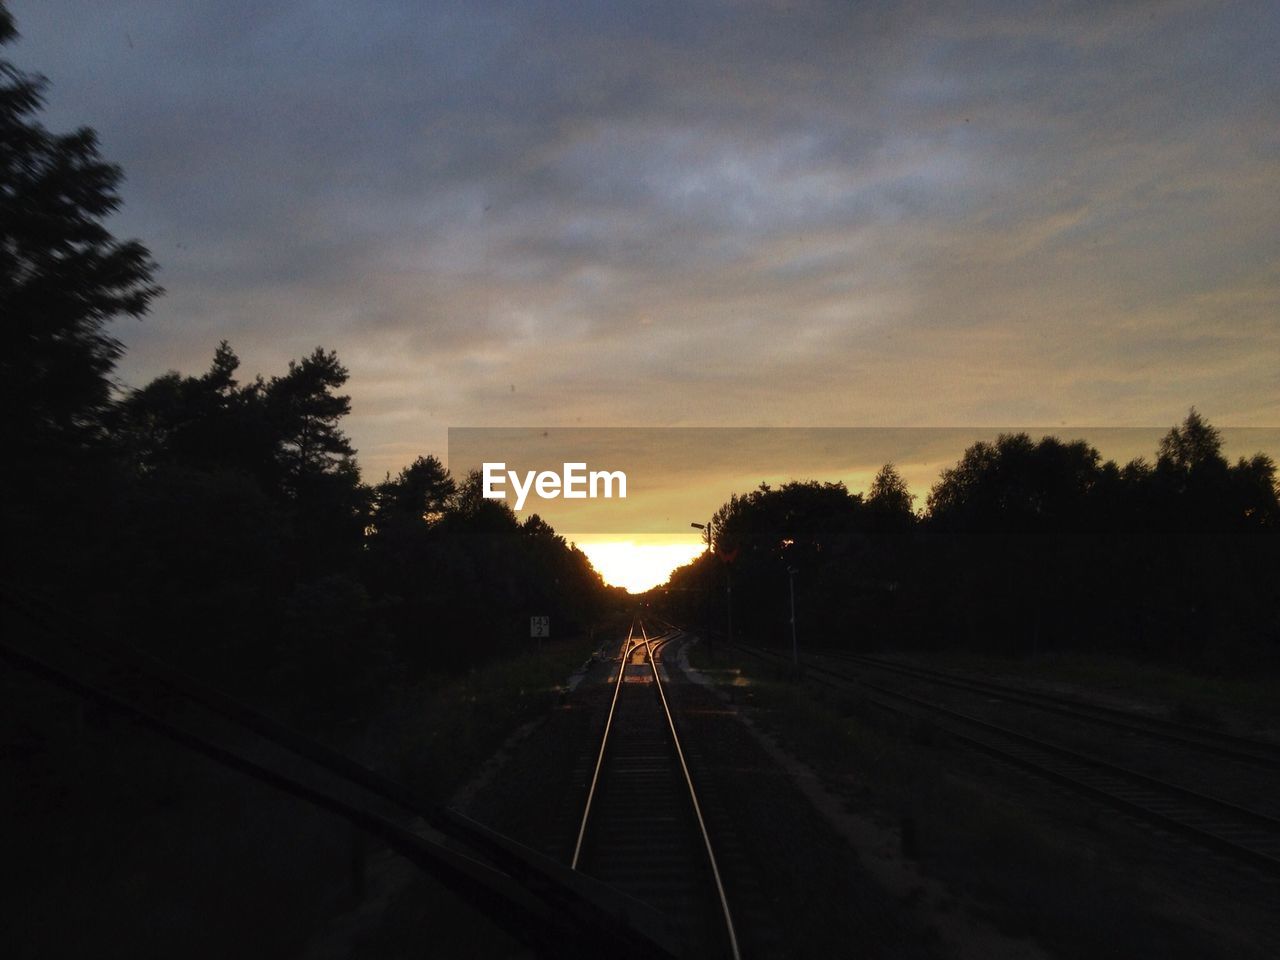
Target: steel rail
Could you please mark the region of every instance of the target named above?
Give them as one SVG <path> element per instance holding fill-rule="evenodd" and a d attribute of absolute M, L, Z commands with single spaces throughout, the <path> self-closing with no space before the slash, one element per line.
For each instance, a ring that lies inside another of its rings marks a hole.
<path fill-rule="evenodd" d="M 599 749 L 570 864 L 571 869 L 577 870 L 601 772 L 603 765 L 618 699 L 630 654 L 634 648 L 632 641 L 636 623 L 634 619 L 623 642 L 618 671 L 610 707 Z"/>
<path fill-rule="evenodd" d="M 673 717 L 669 707 L 654 655 L 653 642 L 647 637 L 642 620 L 640 627 L 649 662 L 677 755 L 703 842 L 716 888 L 733 960 L 740 960 L 740 952 L 735 927 L 721 875 L 690 771 L 687 764 Z"/>

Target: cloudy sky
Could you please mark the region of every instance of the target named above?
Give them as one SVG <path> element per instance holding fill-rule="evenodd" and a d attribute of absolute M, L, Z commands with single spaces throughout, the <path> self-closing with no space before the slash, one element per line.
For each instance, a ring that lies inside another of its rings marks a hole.
<path fill-rule="evenodd" d="M 10 0 L 22 37 L 7 56 L 51 79 L 45 123 L 55 130 L 88 123 L 128 176 L 116 231 L 150 245 L 168 292 L 146 320 L 117 326 L 129 352 L 120 375 L 137 385 L 168 369 L 203 370 L 219 339 L 229 339 L 249 371 L 270 374 L 322 343 L 350 367 L 351 434 L 370 478 L 443 447 L 446 427 L 468 425 L 1172 425 L 1193 403 L 1217 425 L 1280 425 L 1280 4 L 1203 2 L 920 5 L 865 2 L 601 3 L 231 0 Z"/>

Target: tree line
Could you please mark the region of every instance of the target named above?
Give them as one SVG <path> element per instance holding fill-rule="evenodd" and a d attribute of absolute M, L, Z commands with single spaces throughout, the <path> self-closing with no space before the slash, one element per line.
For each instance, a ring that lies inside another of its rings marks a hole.
<path fill-rule="evenodd" d="M 4 588 L 49 599 L 103 636 L 123 637 L 232 688 L 297 701 L 291 706 L 320 714 L 424 670 L 455 669 L 527 643 L 530 614 L 549 614 L 559 636 L 585 631 L 619 602 L 582 554 L 536 516 L 521 522 L 505 504 L 482 498 L 477 476 L 455 477 L 429 454 L 377 483 L 365 482 L 341 420 L 351 411 L 346 371 L 335 352 L 319 348 L 271 377 L 242 378 L 239 358 L 225 341 L 216 348 L 207 371 L 193 376 L 170 371 L 138 389 L 122 389 L 112 377 L 124 348 L 107 330 L 114 319 L 143 316 L 162 291 L 155 279 L 157 264 L 141 242 L 115 238 L 104 222 L 120 205 L 121 169 L 101 158 L 92 129 L 53 134 L 38 122 L 45 80 L 0 61 L 0 439 L 14 456 L 0 483 Z M 17 37 L 11 14 L 0 4 L 0 45 Z"/>
<path fill-rule="evenodd" d="M 798 633 L 805 646 L 874 650 L 898 647 L 957 648 L 1012 655 L 1058 650 L 1103 651 L 1170 660 L 1205 669 L 1280 664 L 1280 509 L 1274 460 L 1263 452 L 1228 463 L 1219 431 L 1194 409 L 1161 439 L 1153 461 L 1140 458 L 1119 466 L 1085 441 L 1011 433 L 972 445 L 933 485 L 921 512 L 893 464 L 886 464 L 865 494 L 851 493 L 844 484 L 804 480 L 733 496 L 714 515 L 714 549 L 678 571 L 653 597 L 678 615 L 726 633 L 732 596 L 733 628 L 738 637 L 762 643 L 790 644 L 790 594 L 794 585 Z"/>

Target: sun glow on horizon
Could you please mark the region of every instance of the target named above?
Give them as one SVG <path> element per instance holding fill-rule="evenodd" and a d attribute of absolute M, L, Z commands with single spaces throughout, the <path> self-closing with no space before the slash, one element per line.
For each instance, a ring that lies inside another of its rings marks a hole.
<path fill-rule="evenodd" d="M 635 535 L 618 538 L 586 536 L 575 540 L 577 545 L 608 584 L 622 587 L 633 593 L 641 593 L 666 581 L 673 570 L 689 562 L 705 549 L 705 545 L 695 537 L 681 536 Z"/>

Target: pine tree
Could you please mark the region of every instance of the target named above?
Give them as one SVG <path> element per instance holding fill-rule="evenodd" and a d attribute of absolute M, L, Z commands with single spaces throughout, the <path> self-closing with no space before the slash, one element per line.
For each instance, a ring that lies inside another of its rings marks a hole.
<path fill-rule="evenodd" d="M 332 392 L 346 383 L 348 372 L 340 363 L 335 352 L 318 348 L 300 362 L 290 361 L 287 375 L 271 378 L 265 389 L 267 408 L 279 441 L 278 455 L 287 488 L 296 494 L 311 478 L 340 473 L 352 466 L 353 447 L 337 425 L 339 420 L 350 412 L 350 397 Z"/>
<path fill-rule="evenodd" d="M 102 223 L 119 205 L 120 168 L 99 158 L 96 133 L 86 127 L 64 135 L 53 135 L 32 117 L 42 107 L 45 78 L 20 71 L 0 60 L 0 411 L 1 429 L 20 444 L 81 442 L 96 430 L 111 397 L 110 374 L 123 348 L 106 330 L 108 322 L 121 315 L 141 316 L 161 290 L 153 281 L 154 264 L 147 249 L 136 241 L 117 241 Z M 11 14 L 0 5 L 0 45 L 13 41 L 17 35 Z"/>

